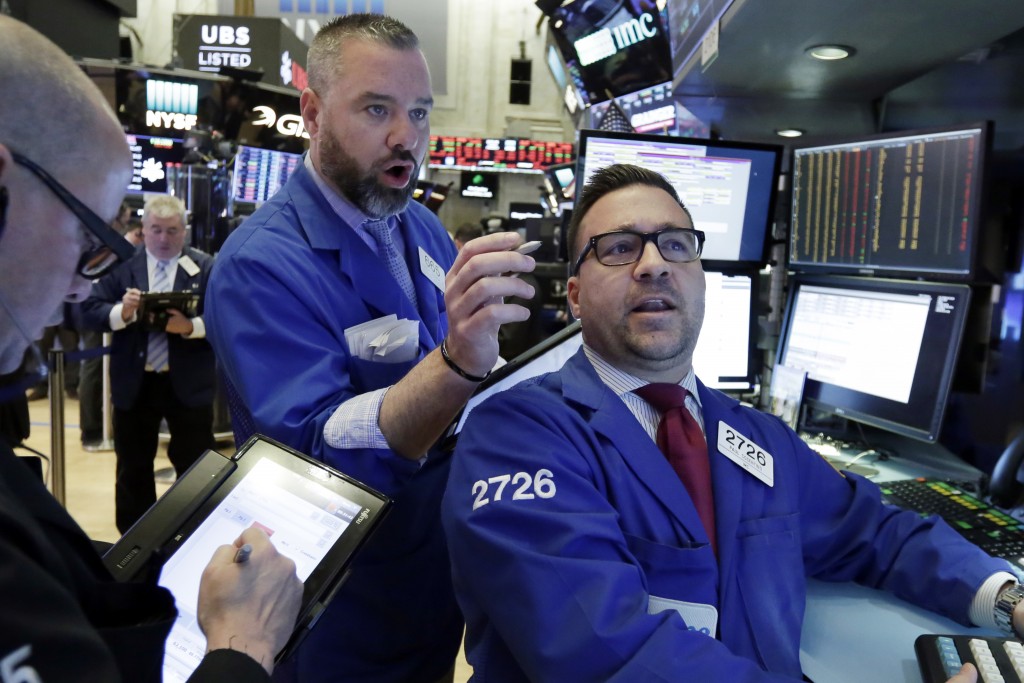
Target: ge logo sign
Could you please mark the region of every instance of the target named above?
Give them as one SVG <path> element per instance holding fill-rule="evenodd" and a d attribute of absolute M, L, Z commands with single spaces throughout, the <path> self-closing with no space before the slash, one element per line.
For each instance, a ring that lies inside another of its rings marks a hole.
<path fill-rule="evenodd" d="M 276 112 L 270 106 L 260 105 L 253 108 L 253 111 L 261 117 L 253 122 L 253 125 L 259 126 L 274 127 L 277 131 L 283 135 L 287 135 L 309 139 L 309 134 L 305 130 L 301 117 L 293 114 L 286 114 L 278 117 Z"/>

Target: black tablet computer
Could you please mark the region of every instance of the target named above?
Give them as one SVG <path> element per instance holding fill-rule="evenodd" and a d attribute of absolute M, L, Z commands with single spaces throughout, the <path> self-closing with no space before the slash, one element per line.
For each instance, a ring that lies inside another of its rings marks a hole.
<path fill-rule="evenodd" d="M 488 397 L 532 377 L 559 370 L 564 364 L 582 345 L 582 331 L 580 322 L 576 321 L 551 336 L 490 373 L 486 380 L 481 383 L 447 431 L 442 441 L 442 447 L 449 449 L 453 448 L 460 432 L 472 410 Z"/>
<path fill-rule="evenodd" d="M 153 571 L 163 561 L 158 583 L 172 591 L 179 614 L 166 643 L 163 682 L 185 681 L 200 662 L 207 644 L 196 620 L 198 591 L 201 574 L 218 546 L 232 543 L 244 529 L 255 525 L 266 532 L 279 552 L 295 561 L 297 574 L 304 584 L 303 600 L 293 636 L 277 660 L 287 657 L 309 631 L 342 582 L 354 554 L 380 522 L 390 504 L 389 498 L 329 467 L 264 436 L 255 435 L 229 458 L 208 450 L 104 556 L 106 566 L 118 580 L 130 580 L 144 572 Z"/>
<path fill-rule="evenodd" d="M 158 330 L 165 330 L 169 315 L 168 309 L 176 309 L 180 311 L 187 317 L 193 317 L 197 315 L 200 297 L 197 293 L 173 291 L 169 292 L 145 292 L 140 295 L 140 303 L 138 311 L 138 318 L 147 329 Z"/>

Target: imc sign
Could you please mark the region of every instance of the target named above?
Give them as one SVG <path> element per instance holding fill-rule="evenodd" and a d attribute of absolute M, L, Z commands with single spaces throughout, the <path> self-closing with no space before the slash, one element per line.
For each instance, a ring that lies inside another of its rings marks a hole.
<path fill-rule="evenodd" d="M 235 69 L 261 73 L 260 82 L 290 87 L 300 91 L 306 86 L 306 61 L 308 46 L 296 37 L 294 33 L 277 18 L 241 17 L 214 15 L 185 15 L 175 14 L 174 19 L 175 48 L 184 68 L 217 73 L 224 69 Z"/>

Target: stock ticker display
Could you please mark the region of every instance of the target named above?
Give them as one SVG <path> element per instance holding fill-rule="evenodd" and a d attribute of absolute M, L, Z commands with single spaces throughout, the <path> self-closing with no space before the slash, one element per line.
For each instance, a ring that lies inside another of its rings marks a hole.
<path fill-rule="evenodd" d="M 573 161 L 573 144 L 568 142 L 554 142 L 512 138 L 491 138 L 444 136 L 433 135 L 430 140 L 429 155 L 429 167 L 468 170 L 494 170 L 510 172 L 540 173 L 549 166 Z"/>
<path fill-rule="evenodd" d="M 819 266 L 834 270 L 871 270 L 966 275 L 971 272 L 978 217 L 984 145 L 982 128 L 923 134 L 894 134 L 880 139 L 800 149 L 794 151 L 792 222 L 790 232 L 790 266 Z"/>

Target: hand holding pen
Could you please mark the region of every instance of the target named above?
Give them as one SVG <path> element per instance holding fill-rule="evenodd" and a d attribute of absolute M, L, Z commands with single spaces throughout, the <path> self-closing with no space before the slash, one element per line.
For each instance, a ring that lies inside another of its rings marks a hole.
<path fill-rule="evenodd" d="M 249 527 L 231 544 L 220 546 L 204 571 L 200 582 L 197 615 L 199 624 L 207 638 L 207 650 L 228 648 L 244 652 L 260 662 L 269 673 L 273 670 L 274 658 L 286 643 L 292 632 L 299 609 L 303 587 L 295 572 L 295 563 L 278 552 L 265 532 L 255 527 Z"/>

